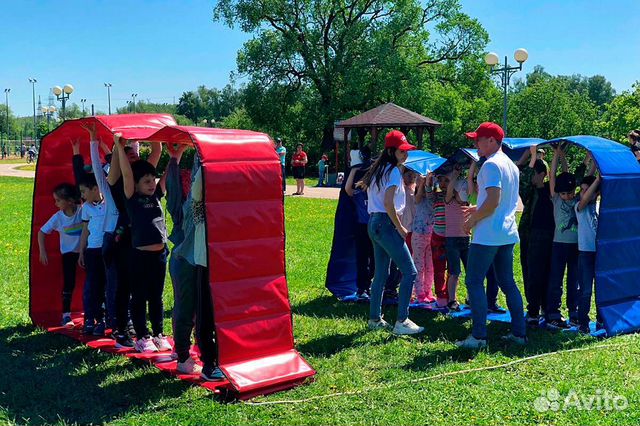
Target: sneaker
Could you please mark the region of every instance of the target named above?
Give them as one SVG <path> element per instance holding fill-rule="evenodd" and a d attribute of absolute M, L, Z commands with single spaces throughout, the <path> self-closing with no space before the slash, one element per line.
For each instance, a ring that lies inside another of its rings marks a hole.
<path fill-rule="evenodd" d="M 158 349 L 153 342 L 153 340 L 149 337 L 143 337 L 139 339 L 138 339 L 135 344 L 135 349 L 137 352 L 144 353 L 149 353 L 158 352 Z"/>
<path fill-rule="evenodd" d="M 461 308 L 459 302 L 456 300 L 452 300 L 454 301 L 450 301 L 447 305 L 448 309 L 452 311 L 456 311 L 457 312 L 461 310 Z"/>
<path fill-rule="evenodd" d="M 161 334 L 156 335 L 158 336 L 153 337 L 153 343 L 160 352 L 170 351 L 173 349 L 166 337 Z"/>
<path fill-rule="evenodd" d="M 560 318 L 562 319 L 556 319 L 547 321 L 546 324 L 547 328 L 554 330 L 560 330 L 565 329 L 565 330 L 570 328 L 570 326 L 564 318 Z"/>
<path fill-rule="evenodd" d="M 507 310 L 501 307 L 496 304 L 488 308 L 488 313 L 497 314 L 504 314 L 508 311 Z"/>
<path fill-rule="evenodd" d="M 71 313 L 65 313 L 64 315 L 63 313 L 61 324 L 64 327 L 74 327 L 75 324 L 74 323 L 70 314 Z"/>
<path fill-rule="evenodd" d="M 531 316 L 527 315 L 525 319 L 526 323 L 528 326 L 535 327 L 539 326 L 540 322 L 540 317 L 538 316 Z"/>
<path fill-rule="evenodd" d="M 131 338 L 133 338 L 137 337 L 135 329 L 132 322 L 130 320 L 127 324 L 127 332 Z"/>
<path fill-rule="evenodd" d="M 401 322 L 396 321 L 395 325 L 393 329 L 393 334 L 398 335 L 411 335 L 420 333 L 424 331 L 424 327 L 419 326 L 409 319 L 407 318 L 405 321 Z"/>
<path fill-rule="evenodd" d="M 202 374 L 202 367 L 195 362 L 190 356 L 185 362 L 178 362 L 176 368 L 179 373 L 191 375 Z"/>
<path fill-rule="evenodd" d="M 121 333 L 123 334 L 117 334 L 114 336 L 115 340 L 115 347 L 119 349 L 126 349 L 133 348 L 135 347 L 135 343 L 131 337 L 126 333 Z"/>
<path fill-rule="evenodd" d="M 513 342 L 520 345 L 524 345 L 527 344 L 528 340 L 526 336 L 522 337 L 516 336 L 511 333 L 508 334 L 501 337 L 502 340 L 505 341 Z"/>
<path fill-rule="evenodd" d="M 487 339 L 478 339 L 474 337 L 471 333 L 465 340 L 455 342 L 456 347 L 471 349 L 478 349 L 483 348 L 487 346 Z"/>
<path fill-rule="evenodd" d="M 170 355 L 170 359 L 173 361 L 174 360 L 178 360 L 179 357 L 177 353 L 176 352 L 172 352 Z"/>
<path fill-rule="evenodd" d="M 375 330 L 378 329 L 390 329 L 391 327 L 389 323 L 387 322 L 382 318 L 378 319 L 380 320 L 375 320 L 369 319 L 368 321 L 368 325 L 369 329 Z"/>
<path fill-rule="evenodd" d="M 364 292 L 358 292 L 357 295 L 357 302 L 359 302 L 366 303 L 370 301 L 370 296 L 367 291 L 362 291 Z"/>
<path fill-rule="evenodd" d="M 94 330 L 94 326 L 92 324 L 88 324 L 85 323 L 84 327 L 83 325 L 83 331 L 82 329 L 83 334 L 92 335 Z"/>
<path fill-rule="evenodd" d="M 208 366 L 203 366 L 201 374 L 201 378 L 206 381 L 221 381 L 226 379 L 224 374 L 218 367 Z"/>
<path fill-rule="evenodd" d="M 104 336 L 105 334 L 105 323 L 103 322 L 101 322 L 96 324 L 92 333 L 95 336 Z"/>

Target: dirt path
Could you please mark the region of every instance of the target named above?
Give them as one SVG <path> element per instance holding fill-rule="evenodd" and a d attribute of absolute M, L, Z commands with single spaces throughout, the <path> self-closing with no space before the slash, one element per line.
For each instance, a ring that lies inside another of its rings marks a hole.
<path fill-rule="evenodd" d="M 22 164 L 18 163 L 6 163 L 4 164 L 0 163 L 0 176 L 18 177 L 25 178 L 35 178 L 35 171 L 21 170 L 17 170 L 19 167 L 27 165 L 27 163 Z"/>

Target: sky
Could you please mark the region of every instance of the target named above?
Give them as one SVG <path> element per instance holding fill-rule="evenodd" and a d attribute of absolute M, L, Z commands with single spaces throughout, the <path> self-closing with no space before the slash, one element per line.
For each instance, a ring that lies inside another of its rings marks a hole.
<path fill-rule="evenodd" d="M 41 96 L 43 104 L 47 104 L 51 86 L 71 84 L 76 88 L 69 101 L 79 103 L 81 98 L 87 98 L 87 110 L 94 103 L 96 110 L 107 111 L 107 90 L 103 83 L 111 83 L 112 112 L 125 105 L 135 92 L 138 100 L 173 103 L 184 92 L 202 85 L 221 88 L 230 81 L 230 74 L 235 70 L 237 52 L 251 36 L 212 20 L 215 1 L 207 0 L 0 0 L 3 16 L 0 31 L 0 96 L 5 88 L 10 88 L 9 103 L 11 110 L 19 115 L 32 115 L 32 97 L 30 77 L 37 78 L 36 94 Z M 522 72 L 515 75 L 522 77 L 536 65 L 541 65 L 552 74 L 604 75 L 618 92 L 629 90 L 634 82 L 640 79 L 640 33 L 637 29 L 637 17 L 640 13 L 640 0 L 599 1 L 595 0 L 461 0 L 463 12 L 479 20 L 492 39 L 486 48 L 515 64 L 512 52 L 523 46 L 530 54 Z"/>

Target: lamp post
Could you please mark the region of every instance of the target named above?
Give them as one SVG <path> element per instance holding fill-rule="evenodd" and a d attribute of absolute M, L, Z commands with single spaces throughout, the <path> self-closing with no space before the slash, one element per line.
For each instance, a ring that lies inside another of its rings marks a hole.
<path fill-rule="evenodd" d="M 112 84 L 110 83 L 104 83 L 104 85 L 107 89 L 108 93 L 108 114 L 111 115 L 111 106 L 110 93 L 110 89 L 112 86 Z"/>
<path fill-rule="evenodd" d="M 133 113 L 136 113 L 136 97 L 139 95 L 136 93 L 132 93 L 131 98 L 132 96 L 133 109 Z"/>
<path fill-rule="evenodd" d="M 6 108 L 6 142 L 8 145 L 9 141 L 9 109 L 8 96 L 11 90 L 10 88 L 5 88 L 4 90 L 5 94 Z"/>
<path fill-rule="evenodd" d="M 80 101 L 82 105 L 82 112 L 84 118 L 86 116 L 85 111 L 85 104 L 87 100 L 88 99 L 84 98 L 80 100 Z"/>
<path fill-rule="evenodd" d="M 56 96 L 58 101 L 61 101 L 62 105 L 62 120 L 65 121 L 65 110 L 66 102 L 69 98 L 70 94 L 74 92 L 74 88 L 71 84 L 67 84 L 62 88 L 59 86 L 55 86 L 51 89 Z"/>
<path fill-rule="evenodd" d="M 34 78 L 28 78 L 29 81 L 32 85 L 33 107 L 33 135 L 34 143 L 37 147 L 37 127 L 36 112 L 35 91 L 35 84 L 38 81 Z"/>
<path fill-rule="evenodd" d="M 507 94 L 510 78 L 515 72 L 522 70 L 522 65 L 528 58 L 528 54 L 527 50 L 523 48 L 519 48 L 514 53 L 514 59 L 518 62 L 519 66 L 509 66 L 507 55 L 504 59 L 504 66 L 500 68 L 495 68 L 499 62 L 499 58 L 497 54 L 493 52 L 488 53 L 485 57 L 485 62 L 490 68 L 490 72 L 493 74 L 498 74 L 501 79 L 501 83 L 503 90 L 503 129 L 506 136 L 507 132 L 507 111 L 508 107 Z"/>
<path fill-rule="evenodd" d="M 55 106 L 51 105 L 49 106 L 43 106 L 41 109 L 42 113 L 47 116 L 47 130 L 49 133 L 50 129 L 50 120 L 52 116 L 56 111 L 57 110 Z"/>

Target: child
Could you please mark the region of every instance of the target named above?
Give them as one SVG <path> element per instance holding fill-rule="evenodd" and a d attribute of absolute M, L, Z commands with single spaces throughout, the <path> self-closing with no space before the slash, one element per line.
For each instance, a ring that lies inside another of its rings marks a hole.
<path fill-rule="evenodd" d="M 80 192 L 85 202 L 82 207 L 82 216 L 83 226 L 80 243 L 79 264 L 86 269 L 86 279 L 83 294 L 84 316 L 84 333 L 102 336 L 105 331 L 104 314 L 101 307 L 104 299 L 106 277 L 102 253 L 102 248 L 104 233 L 104 224 L 106 204 L 100 192 L 94 174 L 86 174 L 79 184 Z"/>
<path fill-rule="evenodd" d="M 432 261 L 434 269 L 434 283 L 437 300 L 437 306 L 441 308 L 447 306 L 449 302 L 449 295 L 445 278 L 445 272 L 447 267 L 446 252 L 445 244 L 446 240 L 445 194 L 450 179 L 444 175 L 436 175 L 438 189 L 426 188 L 427 195 L 433 191 L 432 198 L 433 202 L 434 218 L 433 232 L 431 238 Z"/>
<path fill-rule="evenodd" d="M 400 218 L 402 225 L 409 231 L 406 238 L 407 245 L 410 251 L 412 251 L 411 238 L 414 216 L 415 216 L 416 208 L 415 198 L 417 174 L 406 167 L 403 172 L 403 182 L 405 190 L 405 208 Z"/>
<path fill-rule="evenodd" d="M 325 180 L 325 173 L 326 163 L 328 162 L 328 158 L 327 155 L 323 154 L 321 158 L 317 164 L 319 173 L 319 177 L 317 187 L 322 187 L 326 184 L 324 182 Z"/>
<path fill-rule="evenodd" d="M 417 272 L 417 276 L 414 286 L 417 301 L 420 303 L 431 303 L 436 300 L 433 296 L 431 287 L 433 282 L 434 276 L 431 245 L 431 239 L 433 228 L 433 194 L 431 190 L 427 193 L 426 188 L 432 188 L 433 177 L 430 173 L 427 177 L 421 176 L 417 178 L 417 186 L 415 199 L 416 211 L 413 221 L 411 243 L 413 250 L 413 257 Z"/>
<path fill-rule="evenodd" d="M 460 263 L 462 262 L 466 270 L 470 240 L 470 236 L 463 228 L 465 220 L 465 207 L 468 206 L 468 202 L 466 187 L 466 182 L 462 180 L 458 180 L 461 170 L 457 165 L 450 174 L 451 180 L 447 186 L 445 198 L 445 210 L 446 230 L 445 235 L 446 239 L 445 246 L 449 276 L 447 284 L 449 299 L 447 306 L 450 310 L 456 311 L 460 311 L 460 305 L 457 299 L 457 289 L 459 277 L 461 270 Z"/>
<path fill-rule="evenodd" d="M 172 349 L 163 332 L 163 317 L 164 313 L 162 296 L 166 271 L 167 255 L 166 241 L 167 237 L 164 214 L 160 201 L 163 194 L 164 179 L 157 186 L 155 179 L 156 169 L 152 164 L 144 160 L 139 160 L 130 165 L 123 145 L 120 139 L 121 134 L 115 133 L 114 139 L 123 178 L 126 207 L 131 223 L 132 242 L 133 246 L 131 263 L 133 283 L 131 306 L 131 315 L 137 336 L 135 348 L 138 352 L 168 351 Z M 153 339 L 149 332 L 146 321 L 146 311 L 147 301 L 149 306 L 149 314 L 153 331 Z"/>
<path fill-rule="evenodd" d="M 577 312 L 579 291 L 577 275 L 578 247 L 577 221 L 575 212 L 576 198 L 575 194 L 576 186 L 576 178 L 574 174 L 568 172 L 566 162 L 563 161 L 563 172 L 556 177 L 556 173 L 559 159 L 564 159 L 564 153 L 560 147 L 554 147 L 554 152 L 549 179 L 549 188 L 554 209 L 555 228 L 551 256 L 550 274 L 545 313 L 546 325 L 552 329 L 566 329 L 570 327 L 560 313 L 562 290 L 562 284 L 565 268 L 567 272 L 566 284 L 567 288 L 567 306 L 571 323 L 577 323 Z"/>
<path fill-rule="evenodd" d="M 580 194 L 579 201 L 575 206 L 576 215 L 578 223 L 578 246 L 579 250 L 578 267 L 580 294 L 578 309 L 579 331 L 585 333 L 589 333 L 589 312 L 591 305 L 591 298 L 593 290 L 593 284 L 595 276 L 596 238 L 598 223 L 598 212 L 596 202 L 599 192 L 600 177 L 586 176 L 583 180 L 580 186 L 581 190 Z M 602 323 L 598 313 L 597 313 L 597 322 Z"/>
<path fill-rule="evenodd" d="M 76 270 L 79 257 L 80 236 L 83 228 L 81 216 L 80 195 L 75 185 L 68 183 L 62 183 L 54 188 L 53 193 L 54 202 L 59 211 L 54 214 L 42 227 L 38 233 L 38 241 L 40 252 L 40 262 L 44 265 L 48 265 L 48 257 L 45 245 L 45 236 L 54 231 L 59 232 L 60 246 L 60 251 L 62 255 L 63 281 L 62 302 L 62 326 L 73 326 L 71 315 L 71 302 L 76 280 Z"/>

